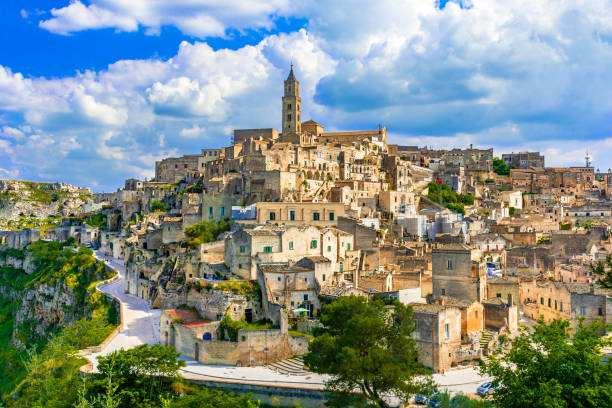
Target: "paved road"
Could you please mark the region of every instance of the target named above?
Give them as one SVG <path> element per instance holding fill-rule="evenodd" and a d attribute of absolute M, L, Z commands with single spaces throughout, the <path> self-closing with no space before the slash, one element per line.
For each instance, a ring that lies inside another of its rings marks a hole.
<path fill-rule="evenodd" d="M 125 268 L 123 262 L 117 259 L 106 257 L 100 252 L 95 252 L 96 259 L 103 260 L 119 274 L 120 278 L 109 284 L 100 287 L 101 291 L 117 297 L 121 302 L 123 306 L 123 312 L 124 326 L 120 333 L 99 353 L 92 354 L 88 358 L 92 361 L 94 370 L 97 368 L 97 357 L 105 355 L 120 349 L 129 349 L 144 344 L 155 344 L 159 342 L 159 325 L 161 310 L 150 310 L 147 300 L 131 295 L 125 293 Z"/>
<path fill-rule="evenodd" d="M 115 350 L 132 348 L 142 344 L 155 344 L 159 342 L 159 325 L 161 310 L 150 310 L 147 300 L 125 293 L 125 269 L 123 261 L 95 252 L 96 258 L 103 260 L 119 274 L 120 278 L 114 282 L 100 287 L 101 291 L 114 295 L 120 300 L 123 306 L 123 313 L 124 325 L 123 329 L 101 352 L 89 356 L 96 370 L 98 356 L 105 355 Z M 314 374 L 303 376 L 288 376 L 264 367 L 242 367 L 211 365 L 202 364 L 187 358 L 183 358 L 188 365 L 181 370 L 181 376 L 191 379 L 238 382 L 248 384 L 260 384 L 284 386 L 314 389 L 323 389 L 325 376 Z M 434 379 L 441 387 L 453 393 L 475 393 L 477 386 L 486 381 L 473 367 L 451 371 L 445 374 L 435 374 Z"/>

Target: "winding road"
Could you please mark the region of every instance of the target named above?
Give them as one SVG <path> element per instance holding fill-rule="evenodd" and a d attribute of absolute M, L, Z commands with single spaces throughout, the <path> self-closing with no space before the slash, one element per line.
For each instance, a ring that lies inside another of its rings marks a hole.
<path fill-rule="evenodd" d="M 98 289 L 119 299 L 122 305 L 123 326 L 121 331 L 97 353 L 89 354 L 88 359 L 93 363 L 93 371 L 97 372 L 97 358 L 121 349 L 129 349 L 144 344 L 154 344 L 159 343 L 159 325 L 161 310 L 150 309 L 148 302 L 141 298 L 125 293 L 125 267 L 123 261 L 103 255 L 100 251 L 94 253 L 96 258 L 103 261 L 118 273 L 119 278 L 108 284 L 100 285 Z M 242 367 L 211 365 L 202 364 L 187 358 L 183 358 L 187 365 L 179 371 L 185 379 L 256 385 L 290 387 L 319 390 L 324 389 L 325 376 L 314 374 L 303 376 L 289 376 L 264 367 Z M 444 374 L 434 374 L 434 379 L 438 385 L 452 393 L 475 393 L 478 386 L 486 380 L 474 368 L 468 368 L 450 371 Z"/>

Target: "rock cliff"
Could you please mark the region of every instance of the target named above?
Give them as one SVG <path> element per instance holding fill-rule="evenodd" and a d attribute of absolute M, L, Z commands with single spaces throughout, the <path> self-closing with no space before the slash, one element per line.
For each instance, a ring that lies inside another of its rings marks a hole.
<path fill-rule="evenodd" d="M 93 202 L 93 196 L 91 190 L 64 183 L 41 183 L 13 180 L 0 180 L 0 228 L 16 229 L 28 226 L 36 227 L 42 223 L 49 222 L 51 218 L 74 215 L 84 212 L 84 206 Z"/>

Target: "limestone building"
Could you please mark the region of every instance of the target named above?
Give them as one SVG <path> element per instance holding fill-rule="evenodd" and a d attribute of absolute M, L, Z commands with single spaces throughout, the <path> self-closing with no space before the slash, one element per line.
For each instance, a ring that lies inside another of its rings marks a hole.
<path fill-rule="evenodd" d="M 450 244 L 442 244 L 438 245 L 433 249 L 432 256 L 432 278 L 433 298 L 437 299 L 443 296 L 449 296 L 464 300 L 481 301 L 485 299 L 486 293 L 486 267 L 484 263 L 472 259 L 472 249 L 467 245 L 463 243 L 454 243 Z"/>

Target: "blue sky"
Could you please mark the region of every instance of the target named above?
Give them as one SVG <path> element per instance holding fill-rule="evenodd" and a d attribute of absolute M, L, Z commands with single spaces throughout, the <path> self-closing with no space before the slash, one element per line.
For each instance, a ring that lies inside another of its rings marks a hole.
<path fill-rule="evenodd" d="M 537 3 L 525 0 L 509 0 L 503 3 L 480 0 L 335 1 L 331 2 L 275 0 L 181 0 L 149 2 L 145 0 L 62 0 L 26 1 L 6 0 L 0 6 L 0 177 L 69 182 L 104 191 L 115 190 L 128 177 L 152 177 L 155 161 L 170 155 L 197 153 L 201 148 L 228 145 L 232 128 L 279 126 L 282 83 L 291 60 L 302 85 L 303 117 L 315 119 L 329 129 L 374 129 L 380 122 L 388 127 L 391 142 L 439 147 L 493 146 L 497 153 L 529 149 L 543 151 L 550 165 L 582 165 L 585 148 L 589 148 L 597 168 L 612 168 L 612 85 L 607 67 L 612 66 L 612 4 L 607 0 L 543 0 Z"/>

